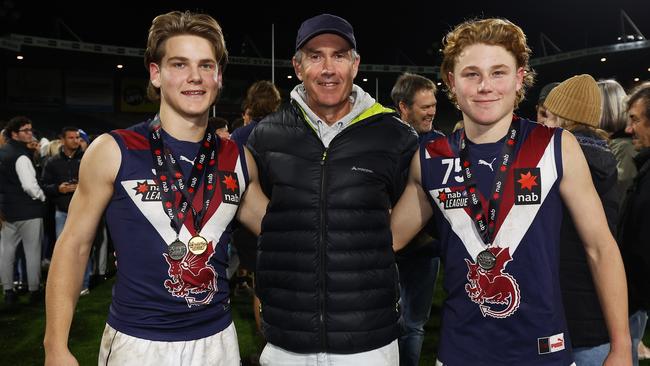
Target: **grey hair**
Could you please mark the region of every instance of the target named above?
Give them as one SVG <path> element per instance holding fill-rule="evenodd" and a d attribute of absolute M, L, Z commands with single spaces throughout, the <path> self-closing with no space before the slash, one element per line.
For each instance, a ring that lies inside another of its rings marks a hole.
<path fill-rule="evenodd" d="M 632 90 L 629 95 L 626 101 L 626 112 L 630 112 L 628 111 L 637 100 L 643 100 L 644 106 L 644 112 L 645 118 L 650 119 L 650 82 L 643 82 Z"/>
<path fill-rule="evenodd" d="M 302 63 L 302 59 L 304 56 L 304 52 L 300 49 L 298 50 L 297 50 L 293 57 L 298 64 Z M 360 55 L 355 48 L 350 49 L 353 61 L 355 61 L 360 58 Z"/>
<path fill-rule="evenodd" d="M 627 115 L 624 101 L 627 96 L 622 86 L 616 81 L 612 79 L 602 80 L 597 83 L 603 98 L 602 115 L 599 127 L 611 134 L 625 128 L 627 123 Z"/>

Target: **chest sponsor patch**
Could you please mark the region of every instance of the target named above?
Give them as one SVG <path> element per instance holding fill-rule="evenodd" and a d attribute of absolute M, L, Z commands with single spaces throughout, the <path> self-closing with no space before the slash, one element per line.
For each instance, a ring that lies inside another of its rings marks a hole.
<path fill-rule="evenodd" d="M 451 189 L 447 188 L 434 191 L 434 196 L 443 207 L 446 211 L 448 209 L 452 209 L 463 208 L 468 207 L 468 196 L 466 190 L 462 187 L 457 188 L 453 188 Z"/>
<path fill-rule="evenodd" d="M 560 333 L 558 334 L 547 337 L 538 338 L 538 354 L 544 354 L 557 352 L 565 349 L 564 333 Z"/>
<path fill-rule="evenodd" d="M 237 173 L 224 171 L 218 171 L 218 178 L 220 183 L 222 195 L 222 202 L 231 204 L 238 205 L 240 201 L 240 189 L 238 181 Z"/>
<path fill-rule="evenodd" d="M 514 205 L 526 205 L 541 204 L 541 175 L 540 168 L 519 168 L 514 170 L 513 174 L 514 184 L 514 191 L 515 195 L 514 200 Z"/>
<path fill-rule="evenodd" d="M 160 191 L 158 185 L 153 181 L 145 180 L 141 182 L 136 182 L 136 186 L 131 188 L 137 192 L 135 193 L 136 197 L 139 195 L 141 196 L 141 201 L 144 202 L 161 201 L 160 195 Z"/>

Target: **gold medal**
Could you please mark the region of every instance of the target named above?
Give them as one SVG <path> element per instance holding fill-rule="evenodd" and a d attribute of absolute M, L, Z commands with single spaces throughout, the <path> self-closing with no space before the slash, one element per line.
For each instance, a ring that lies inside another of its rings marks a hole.
<path fill-rule="evenodd" d="M 206 251 L 208 244 L 207 240 L 201 236 L 199 235 L 195 235 L 197 236 L 194 236 L 189 240 L 188 245 L 190 252 L 196 255 L 198 255 L 202 254 Z"/>

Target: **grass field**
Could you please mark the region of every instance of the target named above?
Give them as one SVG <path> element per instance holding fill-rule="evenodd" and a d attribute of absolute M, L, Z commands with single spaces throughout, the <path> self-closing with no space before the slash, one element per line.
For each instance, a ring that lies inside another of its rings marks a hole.
<path fill-rule="evenodd" d="M 17 309 L 9 311 L 0 304 L 0 365 L 20 366 L 43 365 L 44 355 L 42 343 L 45 320 L 43 303 L 28 305 L 26 296 L 21 296 L 20 305 Z M 96 365 L 99 345 L 110 303 L 112 279 L 100 284 L 92 290 L 90 295 L 80 298 L 76 311 L 71 331 L 69 344 L 71 350 L 79 360 L 80 365 Z M 241 295 L 233 298 L 233 315 L 238 334 L 242 359 L 246 366 L 252 354 L 257 353 L 259 345 L 255 330 L 250 296 Z M 440 320 L 440 305 L 444 295 L 437 285 L 432 314 L 432 317 L 426 327 L 426 335 L 420 365 L 433 365 L 437 348 Z M 650 366 L 650 361 L 643 361 L 641 365 Z M 650 341 L 646 331 L 646 344 Z"/>

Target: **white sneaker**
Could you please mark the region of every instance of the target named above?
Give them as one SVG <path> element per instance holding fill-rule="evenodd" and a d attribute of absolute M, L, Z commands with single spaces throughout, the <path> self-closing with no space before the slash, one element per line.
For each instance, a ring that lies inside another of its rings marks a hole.
<path fill-rule="evenodd" d="M 640 341 L 638 345 L 638 359 L 641 360 L 646 360 L 650 359 L 650 349 L 642 342 L 644 341 Z"/>
<path fill-rule="evenodd" d="M 83 289 L 80 293 L 80 297 L 81 296 L 89 295 L 90 292 L 88 288 Z"/>

